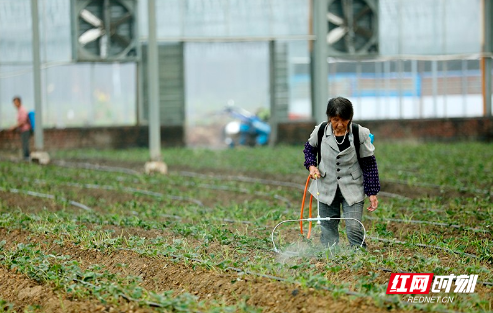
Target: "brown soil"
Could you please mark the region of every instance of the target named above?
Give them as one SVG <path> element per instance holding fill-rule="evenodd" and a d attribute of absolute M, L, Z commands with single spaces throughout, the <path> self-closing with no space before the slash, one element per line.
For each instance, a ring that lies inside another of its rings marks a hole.
<path fill-rule="evenodd" d="M 29 240 L 41 243 L 47 241 L 45 246 L 55 253 L 68 254 L 80 261 L 82 265 L 101 264 L 111 271 L 128 275 L 140 275 L 143 279 L 142 285 L 149 290 L 160 291 L 171 290 L 193 293 L 203 300 L 211 299 L 224 300 L 232 305 L 244 296 L 249 296 L 248 304 L 265 308 L 269 312 L 322 312 L 331 311 L 344 312 L 359 311 L 378 312 L 384 310 L 375 306 L 370 299 L 361 299 L 351 300 L 347 297 L 336 300 L 327 292 L 311 290 L 294 285 L 251 276 L 208 269 L 192 264 L 174 261 L 164 257 L 152 258 L 142 256 L 130 251 L 119 251 L 108 253 L 82 249 L 70 243 L 60 246 L 52 243 L 53 239 L 33 237 Z M 459 256 L 431 249 L 417 248 L 411 249 L 398 245 L 394 245 L 368 240 L 370 250 L 381 250 L 383 255 L 390 257 L 397 255 L 413 257 L 417 253 L 430 257 L 437 255 L 441 261 L 440 266 L 454 268 L 460 260 Z M 151 197 L 126 194 L 116 191 L 68 187 L 66 190 L 79 199 L 90 197 L 101 200 L 105 207 L 113 203 L 122 203 L 128 201 L 142 201 L 156 202 Z M 432 197 L 462 197 L 466 195 L 458 192 L 441 191 L 437 188 L 411 187 L 407 185 L 382 182 L 382 191 L 403 195 L 411 198 Z M 7 207 L 18 207 L 38 212 L 43 205 L 52 210 L 64 209 L 52 200 L 36 198 L 27 195 L 4 193 L 0 193 L 0 201 Z M 420 232 L 435 232 L 447 238 L 455 236 L 458 230 L 435 226 L 395 223 L 388 223 L 388 229 L 398 236 Z M 210 206 L 227 203 L 234 203 L 256 199 L 251 195 L 213 190 L 207 190 L 201 201 Z M 103 226 L 103 229 L 113 229 L 116 235 L 131 235 L 152 238 L 159 236 L 178 237 L 172 232 L 113 226 Z M 329 271 L 326 275 L 327 279 L 338 283 L 343 282 L 354 283 L 353 278 L 363 277 L 369 275 L 369 266 L 355 271 L 345 269 L 335 273 Z M 257 173 L 234 173 L 242 175 L 281 181 L 303 182 L 307 178 L 265 175 Z M 27 241 L 28 233 L 20 231 L 8 232 L 0 229 L 0 239 Z M 233 224 L 225 226 L 234 231 L 245 229 L 244 225 Z M 387 283 L 389 275 L 382 274 L 375 280 L 380 283 Z M 203 170 L 204 174 L 221 174 L 230 175 L 230 172 Z M 122 167 L 122 163 L 105 161 L 97 163 Z M 221 245 L 212 243 L 211 252 L 222 249 Z M 491 292 L 491 288 L 479 287 L 480 294 Z M 7 300 L 18 303 L 19 299 L 13 294 Z M 137 163 L 129 165 L 125 162 L 127 168 L 137 169 Z M 321 263 L 316 265 L 323 272 L 325 266 Z M 484 239 L 491 239 L 491 234 L 486 234 Z M 193 243 L 199 240 L 187 238 Z M 143 164 L 138 163 L 139 171 Z M 249 236 L 256 236 L 250 231 Z M 128 265 L 122 269 L 121 264 Z M 95 209 L 100 209 L 98 204 Z"/>
<path fill-rule="evenodd" d="M 92 208 L 107 214 L 107 207 L 114 203 L 122 203 L 126 201 L 135 201 L 135 200 L 152 203 L 160 200 L 145 196 L 128 194 L 111 190 L 102 190 L 64 186 L 60 188 L 67 194 L 73 194 L 79 196 L 77 200 L 82 201 L 88 196 L 98 199 L 101 203 L 101 208 L 98 206 Z M 0 192 L 1 198 L 4 204 L 8 207 L 18 207 L 27 212 L 36 212 L 43 208 L 54 211 L 63 209 L 63 207 L 52 200 L 35 197 L 23 194 L 17 194 L 5 192 Z M 442 234 L 445 238 L 456 237 L 460 230 L 455 228 L 450 228 L 438 226 L 413 224 L 393 223 L 388 223 L 388 230 L 393 231 L 396 238 L 401 239 L 409 234 L 430 232 L 430 228 L 435 234 Z M 114 229 L 116 235 L 131 235 L 152 238 L 159 236 L 169 236 L 176 237 L 177 234 L 161 230 L 154 230 L 148 231 L 137 228 L 125 228 L 110 226 L 105 226 L 104 229 Z M 228 228 L 233 232 L 248 232 L 248 225 L 225 223 L 224 227 Z M 491 239 L 491 234 L 485 233 L 478 233 L 474 236 L 485 239 Z M 216 201 L 221 201 L 222 197 L 228 198 L 229 194 L 223 192 L 221 196 L 217 195 Z M 470 248 L 467 252 L 475 254 L 478 253 Z M 251 237 L 259 237 L 254 233 L 249 232 Z M 124 214 L 128 212 L 118 212 Z M 72 209 L 78 209 L 68 206 Z M 370 224 L 375 221 L 369 221 Z M 368 227 L 368 221 L 365 226 Z"/>
<path fill-rule="evenodd" d="M 425 207 L 405 207 L 395 208 L 393 212 L 399 212 L 399 216 L 395 217 L 397 219 L 402 219 L 402 215 L 412 220 L 423 221 L 433 223 L 441 223 L 455 225 L 461 228 L 428 224 L 405 223 L 403 222 L 397 224 L 404 225 L 402 224 L 419 225 L 423 227 L 433 227 L 448 229 L 447 233 L 459 233 L 470 232 L 476 234 L 492 233 L 492 229 L 488 230 L 489 225 L 484 222 L 484 218 L 479 214 L 481 209 L 477 208 L 471 209 L 475 212 L 471 212 L 470 209 L 465 210 L 461 207 L 453 208 L 444 204 L 441 209 L 434 209 L 435 213 L 431 218 L 428 209 Z M 487 232 L 475 232 L 471 230 L 463 229 L 464 228 L 470 228 L 480 230 L 484 230 Z M 379 221 L 376 218 L 374 222 Z"/>
<path fill-rule="evenodd" d="M 14 309 L 18 312 L 23 312 L 28 309 L 33 309 L 37 312 L 58 313 L 64 313 L 71 312 L 75 313 L 84 312 L 111 312 L 113 306 L 109 305 L 105 305 L 96 300 L 86 299 L 77 299 L 60 291 L 55 290 L 49 284 L 40 284 L 24 275 L 10 271 L 0 266 L 0 298 L 14 304 Z M 122 301 L 118 306 L 121 311 L 138 313 L 149 312 L 152 310 L 138 308 L 136 304 L 126 303 Z"/>
<path fill-rule="evenodd" d="M 162 190 L 156 191 L 165 195 L 162 199 L 152 196 L 124 191 L 107 189 L 101 189 L 72 186 L 60 184 L 53 185 L 47 184 L 41 185 L 51 190 L 45 193 L 63 196 L 70 200 L 77 201 L 89 206 L 94 209 L 101 211 L 109 205 L 115 203 L 122 203 L 132 201 L 136 201 L 148 203 L 171 203 L 183 205 L 193 204 L 193 202 L 186 200 L 174 200 L 165 196 L 173 196 L 173 192 L 168 192 L 165 185 Z M 211 184 L 211 188 L 199 185 L 195 186 L 185 186 L 177 184 L 172 186 L 173 189 L 179 190 L 178 194 L 182 195 L 185 194 L 185 198 L 190 198 L 190 200 L 197 200 L 203 203 L 207 207 L 217 206 L 219 202 L 223 206 L 227 206 L 249 202 L 259 199 L 270 202 L 274 205 L 282 206 L 286 206 L 285 202 L 268 195 L 258 195 L 246 192 L 213 189 L 215 184 Z M 142 183 L 131 187 L 139 189 L 154 191 L 157 187 Z"/>
<path fill-rule="evenodd" d="M 388 182 L 384 180 L 381 180 L 381 191 L 395 194 L 414 199 L 416 198 L 431 197 L 439 197 L 450 198 L 470 196 L 475 196 L 471 193 L 458 191 L 450 189 L 442 189 L 438 187 L 432 187 L 412 186 L 404 183 Z M 308 176 L 276 174 L 270 174 L 259 172 L 253 172 L 239 171 L 234 173 L 235 176 L 242 176 L 270 180 L 294 183 L 299 184 L 301 188 L 306 181 L 307 177 Z M 231 170 L 211 169 L 192 169 L 188 167 L 176 166 L 173 171 L 177 172 L 184 171 L 195 172 L 212 176 L 223 175 L 228 176 L 232 175 Z M 124 163 L 118 165 L 124 167 Z M 284 187 L 293 189 L 293 187 Z M 106 162 L 110 162 L 107 159 Z"/>
<path fill-rule="evenodd" d="M 251 202 L 259 199 L 267 201 L 276 205 L 281 205 L 285 206 L 285 203 L 270 196 L 258 195 L 253 193 L 249 193 L 231 190 L 221 190 L 205 187 L 200 185 L 194 186 L 180 186 L 176 185 L 174 186 L 182 192 L 191 194 L 191 197 L 202 202 L 207 207 L 217 206 L 219 204 L 222 206 L 229 206 L 235 204 L 241 204 L 247 202 Z"/>
<path fill-rule="evenodd" d="M 22 193 L 13 193 L 4 191 L 0 191 L 0 204 L 8 208 L 15 209 L 20 209 L 25 212 L 38 212 L 44 209 L 54 212 L 64 210 L 63 205 L 56 202 L 55 200 L 37 197 L 32 196 Z"/>
<path fill-rule="evenodd" d="M 99 212 L 108 212 L 108 208 L 115 204 L 122 204 L 126 202 L 138 201 L 140 203 L 158 203 L 164 201 L 168 203 L 172 200 L 165 199 L 161 200 L 153 197 L 123 192 L 116 190 L 86 188 L 57 185 L 57 190 L 61 191 L 70 196 L 70 200 L 79 201 L 84 204 L 90 203 L 91 208 Z"/>
<path fill-rule="evenodd" d="M 490 240 L 493 238 L 492 233 L 482 232 L 477 232 L 469 231 L 451 227 L 439 226 L 435 225 L 403 223 L 387 222 L 387 230 L 394 232 L 394 237 L 403 240 L 406 236 L 410 236 L 418 234 L 422 234 L 425 237 L 429 237 L 430 235 L 437 236 L 449 239 L 451 238 L 455 238 L 462 241 L 461 237 L 466 235 L 475 237 L 475 239 Z M 471 251 L 470 253 L 476 253 Z"/>
<path fill-rule="evenodd" d="M 96 165 L 112 167 L 118 167 L 128 169 L 140 173 L 144 174 L 144 168 L 145 162 L 131 161 L 126 161 L 110 160 L 98 158 L 92 158 L 88 159 L 80 158 L 69 158 L 71 159 L 55 160 L 58 161 L 64 161 L 68 162 L 67 166 L 72 168 L 73 163 L 87 164 L 87 163 Z M 57 167 L 57 165 L 48 165 L 51 166 Z"/>
<path fill-rule="evenodd" d="M 227 303 L 232 304 L 236 303 L 243 298 L 247 298 L 247 305 L 264 308 L 264 312 L 348 312 L 361 311 L 378 312 L 387 312 L 387 309 L 376 307 L 372 299 L 364 298 L 355 298 L 344 296 L 338 299 L 334 299 L 329 292 L 304 288 L 293 284 L 247 275 L 240 275 L 235 272 L 225 272 L 207 269 L 194 263 L 186 264 L 162 257 L 149 258 L 130 251 L 118 251 L 106 253 L 90 250 L 81 250 L 78 246 L 68 243 L 62 246 L 50 242 L 49 238 L 30 237 L 31 234 L 21 231 L 8 232 L 4 230 L 0 232 L 0 237 L 9 241 L 27 242 L 27 241 L 40 243 L 51 253 L 69 255 L 80 262 L 82 268 L 95 264 L 104 265 L 105 270 L 124 275 L 136 275 L 142 277 L 142 285 L 145 289 L 161 292 L 168 290 L 174 290 L 180 293 L 187 292 L 197 296 L 201 300 L 223 300 Z M 14 301 L 20 301 L 19 297 L 14 295 L 7 300 Z"/>
<path fill-rule="evenodd" d="M 463 192 L 447 188 L 415 186 L 411 186 L 404 183 L 388 182 L 383 179 L 381 182 L 381 191 L 383 191 L 411 198 L 436 197 L 450 198 L 463 197 L 470 197 L 475 195 L 469 192 Z M 254 173 L 240 170 L 233 173 L 236 176 L 243 176 L 252 177 L 269 180 L 275 180 L 300 184 L 303 186 L 307 176 L 278 174 L 271 174 L 259 172 Z M 101 165 L 119 167 L 134 170 L 143 173 L 143 166 L 141 162 L 119 161 L 103 159 L 73 159 L 70 161 L 85 163 L 89 163 Z M 186 171 L 215 176 L 219 175 L 230 176 L 232 170 L 224 169 L 196 169 L 185 166 L 175 166 L 171 172 L 178 173 L 182 171 Z"/>
<path fill-rule="evenodd" d="M 404 183 L 388 182 L 384 180 L 381 180 L 381 191 L 383 191 L 400 195 L 413 199 L 420 198 L 427 198 L 438 197 L 449 198 L 468 197 L 472 197 L 475 195 L 468 192 L 462 192 L 457 190 L 447 189 L 442 189 L 438 187 L 432 187 L 412 186 Z"/>
<path fill-rule="evenodd" d="M 38 212 L 42 207 L 53 211 L 63 210 L 63 207 L 52 200 L 39 198 L 23 194 L 16 194 L 5 192 L 0 192 L 3 197 L 2 200 L 7 207 L 18 207 L 27 212 Z M 402 240 L 407 234 L 422 233 L 429 232 L 431 228 L 434 234 L 442 234 L 445 238 L 456 237 L 461 230 L 454 228 L 450 228 L 430 225 L 408 224 L 388 222 L 388 230 L 394 232 L 395 237 Z M 87 195 L 101 200 L 107 207 L 114 203 L 121 203 L 124 201 L 135 201 L 134 195 L 126 194 L 117 191 L 107 190 L 100 190 L 72 187 L 62 187 L 67 189 L 69 193 L 73 193 L 84 199 Z M 126 237 L 131 235 L 149 238 L 154 238 L 160 236 L 182 237 L 174 233 L 164 230 L 146 230 L 139 228 L 134 228 L 111 226 L 104 226 L 103 229 L 113 229 L 116 235 L 122 235 Z M 256 233 L 248 232 L 249 225 L 224 223 L 224 227 L 233 232 L 247 232 L 252 237 L 265 237 L 263 234 L 258 236 Z M 151 202 L 155 201 L 152 197 L 140 196 L 136 196 L 139 202 L 142 201 Z M 491 239 L 491 234 L 485 233 L 478 233 L 474 236 L 485 239 Z M 107 214 L 107 209 L 100 209 L 97 207 L 92 207 L 99 211 Z M 369 228 L 369 224 L 374 223 L 374 221 L 365 222 L 365 227 Z M 475 254 L 476 252 L 470 248 L 467 252 Z M 296 231 L 293 238 L 290 240 L 295 240 L 298 236 Z M 93 225 L 87 225 L 92 229 Z M 68 207 L 72 209 L 79 210 L 76 208 Z M 118 212 L 124 214 L 128 212 Z M 188 238 L 192 241 L 195 240 Z"/>

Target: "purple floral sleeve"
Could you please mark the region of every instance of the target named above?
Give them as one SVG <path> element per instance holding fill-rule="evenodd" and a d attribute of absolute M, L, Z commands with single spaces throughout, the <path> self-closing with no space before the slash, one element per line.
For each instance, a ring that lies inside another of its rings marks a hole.
<path fill-rule="evenodd" d="M 305 159 L 304 165 L 307 170 L 308 170 L 310 166 L 317 166 L 317 150 L 316 148 L 311 146 L 309 142 L 306 142 L 304 148 L 303 153 L 304 151 Z"/>
<path fill-rule="evenodd" d="M 380 185 L 379 176 L 376 159 L 374 155 L 360 159 L 360 164 L 363 174 L 363 178 L 364 178 L 363 182 L 365 194 L 369 196 L 372 195 L 376 195 L 380 190 Z"/>

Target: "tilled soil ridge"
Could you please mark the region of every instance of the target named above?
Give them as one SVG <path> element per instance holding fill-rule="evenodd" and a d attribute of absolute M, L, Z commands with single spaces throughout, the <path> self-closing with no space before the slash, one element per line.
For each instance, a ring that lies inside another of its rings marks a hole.
<path fill-rule="evenodd" d="M 81 269 L 96 264 L 103 265 L 105 270 L 116 274 L 140 276 L 142 280 L 141 286 L 149 290 L 160 292 L 173 289 L 177 294 L 187 292 L 196 296 L 201 300 L 222 300 L 229 304 L 234 304 L 245 298 L 247 304 L 256 307 L 263 308 L 265 312 L 351 312 L 358 311 L 387 312 L 387 310 L 374 305 L 372 300 L 367 298 L 359 298 L 351 299 L 345 295 L 335 300 L 330 292 L 304 288 L 290 283 L 274 281 L 266 278 L 221 271 L 214 269 L 208 269 L 192 262 L 185 264 L 179 261 L 164 257 L 146 257 L 131 251 L 122 250 L 109 252 L 103 252 L 92 250 L 83 250 L 70 242 L 63 245 L 55 244 L 47 237 L 35 236 L 27 232 L 18 230 L 10 232 L 3 230 L 0 233 L 0 240 L 4 240 L 20 242 L 35 242 L 43 245 L 45 249 L 51 253 L 69 255 L 80 263 Z"/>
<path fill-rule="evenodd" d="M 36 312 L 57 313 L 102 312 L 110 312 L 112 306 L 103 304 L 96 300 L 84 299 L 82 300 L 73 298 L 62 292 L 56 291 L 49 285 L 40 284 L 22 274 L 14 273 L 0 266 L 0 298 L 14 304 L 14 309 L 18 312 L 23 312 L 29 308 L 36 309 Z M 119 305 L 119 309 L 126 312 L 133 312 L 138 313 L 151 312 L 151 310 L 139 308 L 136 304 L 122 302 Z"/>

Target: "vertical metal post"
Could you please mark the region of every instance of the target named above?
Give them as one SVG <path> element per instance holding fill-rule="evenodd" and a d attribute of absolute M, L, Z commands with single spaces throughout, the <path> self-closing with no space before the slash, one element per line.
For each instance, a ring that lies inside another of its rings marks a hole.
<path fill-rule="evenodd" d="M 41 83 L 42 104 L 44 104 L 44 108 L 45 114 L 47 118 L 44 120 L 44 124 L 51 124 L 53 125 L 52 121 L 52 117 L 50 105 L 49 96 L 47 91 L 46 86 L 49 86 L 50 81 L 49 80 L 50 75 L 49 74 L 50 69 L 47 67 L 42 76 Z M 40 63 L 45 62 L 49 62 L 48 48 L 47 39 L 47 31 L 48 27 L 46 27 L 46 19 L 41 19 L 40 23 L 43 29 L 43 41 L 41 44 L 41 34 L 40 37 L 40 43 L 43 47 L 44 60 L 40 56 Z M 38 0 L 38 2 L 42 2 L 42 16 L 46 17 L 47 15 L 46 9 L 47 9 L 47 0 Z M 39 12 L 39 5 L 38 7 L 38 14 Z M 43 88 L 43 81 L 45 86 Z"/>
<path fill-rule="evenodd" d="M 144 103 L 143 105 L 144 99 L 144 95 L 143 97 L 144 91 L 144 77 L 143 79 L 144 71 L 144 64 L 141 58 L 136 64 L 136 68 L 137 84 L 136 86 L 137 90 L 137 97 L 136 118 L 136 122 L 139 126 L 143 124 L 144 114 Z"/>
<path fill-rule="evenodd" d="M 492 103 L 491 99 L 492 91 L 491 84 L 492 86 L 492 79 L 491 74 L 492 68 L 492 59 L 487 56 L 483 56 L 481 59 L 482 84 L 483 104 L 483 116 L 491 116 L 491 107 Z"/>
<path fill-rule="evenodd" d="M 436 60 L 432 60 L 432 84 L 433 104 L 433 117 L 436 118 L 437 116 L 437 62 Z"/>
<path fill-rule="evenodd" d="M 104 0 L 103 6 L 104 26 L 106 30 L 110 30 L 111 29 L 111 25 L 110 21 L 111 21 L 110 0 Z M 109 53 L 111 35 L 109 33 L 105 33 L 101 38 L 102 45 L 100 46 L 101 50 L 101 58 L 106 59 Z"/>
<path fill-rule="evenodd" d="M 463 105 L 462 112 L 462 116 L 466 116 L 467 112 L 467 95 L 468 91 L 467 84 L 468 79 L 467 78 L 467 60 L 462 60 L 461 68 L 461 72 L 462 98 Z"/>
<path fill-rule="evenodd" d="M 277 94 L 276 85 L 276 74 L 275 70 L 276 64 L 276 51 L 275 47 L 276 43 L 273 39 L 269 43 L 269 75 L 270 89 L 270 112 L 269 123 L 271 127 L 271 132 L 269 140 L 269 145 L 274 146 L 277 141 L 278 131 L 277 132 L 278 124 L 278 114 L 276 104 L 276 92 Z"/>
<path fill-rule="evenodd" d="M 312 55 L 313 70 L 312 75 L 313 92 L 312 99 L 312 115 L 318 124 L 326 119 L 325 112 L 328 96 L 328 64 L 327 59 L 328 45 L 327 41 L 328 27 L 327 15 L 328 7 L 328 0 L 312 0 L 313 28 L 315 37 L 316 37 L 313 48 Z"/>
<path fill-rule="evenodd" d="M 42 103 L 46 104 L 44 108 L 47 116 L 47 118 L 44 122 L 47 124 L 51 123 L 50 122 L 50 118 L 52 115 L 50 111 L 50 108 L 48 98 L 48 93 L 44 87 L 44 93 L 42 87 L 42 93 L 41 91 L 42 99 Z M 50 68 L 46 68 L 42 74 L 42 82 L 43 80 L 47 86 L 49 83 L 49 74 Z"/>
<path fill-rule="evenodd" d="M 491 98 L 492 94 L 492 72 L 493 64 L 491 57 L 482 55 L 481 60 L 482 82 L 483 104 L 483 114 L 488 117 L 492 116 L 492 107 L 491 109 L 492 102 Z M 491 0 L 484 0 L 481 2 L 482 6 L 482 53 L 488 53 L 492 52 L 492 30 L 491 28 L 493 24 L 492 21 L 493 6 Z"/>
<path fill-rule="evenodd" d="M 161 149 L 160 126 L 159 101 L 159 97 L 158 54 L 156 28 L 157 25 L 156 20 L 156 6 L 155 4 L 156 0 L 148 0 L 148 25 L 149 29 L 148 36 L 148 60 L 147 64 L 148 68 L 149 104 L 149 133 L 150 155 L 151 161 L 157 162 L 161 162 Z"/>
<path fill-rule="evenodd" d="M 35 145 L 35 149 L 41 151 L 44 149 L 43 136 L 42 107 L 41 80 L 41 71 L 40 48 L 39 29 L 38 0 L 31 0 L 31 7 L 32 29 L 32 43 L 33 65 L 34 94 L 35 108 L 35 129 L 34 133 Z"/>

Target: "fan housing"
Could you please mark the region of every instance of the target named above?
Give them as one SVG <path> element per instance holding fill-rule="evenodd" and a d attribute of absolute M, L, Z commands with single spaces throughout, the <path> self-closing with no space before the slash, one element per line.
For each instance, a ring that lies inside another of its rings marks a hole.
<path fill-rule="evenodd" d="M 369 55 L 378 53 L 378 0 L 329 0 L 327 19 L 329 31 L 327 35 L 328 51 L 329 56 L 354 56 Z"/>
<path fill-rule="evenodd" d="M 137 61 L 139 50 L 137 28 L 137 4 L 136 0 L 72 0 L 72 7 L 73 49 L 75 61 L 97 61 L 104 62 L 127 61 Z"/>

